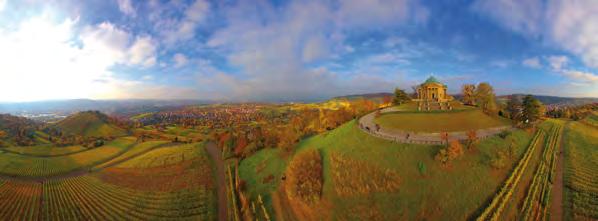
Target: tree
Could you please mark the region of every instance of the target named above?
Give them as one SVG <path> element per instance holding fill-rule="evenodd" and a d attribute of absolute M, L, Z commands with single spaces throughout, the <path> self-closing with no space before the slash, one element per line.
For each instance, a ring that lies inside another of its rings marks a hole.
<path fill-rule="evenodd" d="M 398 105 L 399 105 L 406 102 L 410 100 L 410 98 L 409 97 L 405 91 L 398 88 L 396 88 L 394 93 L 395 95 L 393 99 L 393 104 Z"/>
<path fill-rule="evenodd" d="M 513 95 L 509 100 L 507 103 L 506 112 L 507 110 L 510 120 L 511 118 L 513 122 L 519 122 L 521 121 L 522 113 L 522 103 L 520 97 L 518 96 Z"/>
<path fill-rule="evenodd" d="M 480 83 L 479 83 L 475 90 L 475 100 L 478 106 L 482 108 L 483 111 L 488 114 L 493 112 L 496 110 L 495 95 L 492 87 L 489 83 L 484 82 Z"/>
<path fill-rule="evenodd" d="M 450 143 L 447 150 L 448 154 L 448 156 L 450 160 L 459 158 L 464 153 L 463 150 L 461 143 L 457 140 L 454 140 L 450 142 Z"/>
<path fill-rule="evenodd" d="M 544 106 L 541 102 L 531 95 L 527 95 L 523 100 L 523 109 L 522 114 L 523 118 L 522 120 L 526 123 L 534 122 L 544 115 L 545 110 Z"/>
<path fill-rule="evenodd" d="M 465 84 L 462 86 L 463 102 L 464 104 L 469 105 L 475 105 L 475 85 L 471 84 Z"/>

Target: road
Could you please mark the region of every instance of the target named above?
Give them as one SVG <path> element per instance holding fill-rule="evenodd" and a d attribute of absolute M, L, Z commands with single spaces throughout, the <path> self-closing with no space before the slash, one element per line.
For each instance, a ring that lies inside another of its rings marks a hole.
<path fill-rule="evenodd" d="M 216 182 L 218 202 L 218 220 L 223 221 L 227 221 L 228 219 L 227 209 L 228 205 L 228 199 L 226 195 L 226 183 L 224 165 L 224 161 L 221 156 L 221 152 L 218 148 L 214 142 L 208 142 L 206 146 L 207 151 L 213 160 L 216 171 Z"/>

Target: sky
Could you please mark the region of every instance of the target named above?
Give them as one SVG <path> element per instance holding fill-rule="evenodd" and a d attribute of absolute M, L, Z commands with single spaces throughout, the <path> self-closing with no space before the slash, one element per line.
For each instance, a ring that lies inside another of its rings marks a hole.
<path fill-rule="evenodd" d="M 458 93 L 462 84 L 488 82 L 493 85 L 497 94 L 528 93 L 543 95 L 582 97 L 598 97 L 598 3 L 594 0 L 321 0 L 314 1 L 208 0 L 85 0 L 0 0 L 0 101 L 26 101 L 81 98 L 102 99 L 201 99 L 235 101 L 283 101 L 316 100 L 342 95 L 378 92 L 390 92 L 396 87 L 408 90 L 433 75 L 448 86 L 450 93 Z"/>

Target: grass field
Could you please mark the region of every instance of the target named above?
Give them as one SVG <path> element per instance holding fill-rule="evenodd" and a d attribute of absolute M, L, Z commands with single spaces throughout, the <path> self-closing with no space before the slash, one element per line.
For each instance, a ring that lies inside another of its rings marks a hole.
<path fill-rule="evenodd" d="M 506 168 L 499 170 L 490 169 L 489 161 L 497 150 L 507 145 L 506 140 L 498 137 L 492 137 L 480 142 L 476 151 L 467 151 L 464 157 L 455 161 L 450 167 L 444 167 L 434 160 L 434 155 L 440 147 L 428 145 L 399 144 L 369 136 L 358 128 L 354 120 L 332 131 L 303 140 L 299 145 L 297 152 L 313 148 L 320 149 L 323 159 L 324 176 L 323 205 L 318 210 L 326 219 L 339 220 L 416 220 L 429 219 L 465 220 L 475 213 L 495 191 L 507 175 L 514 161 L 509 161 Z M 247 159 L 241 165 L 241 177 L 251 177 L 259 168 L 259 162 L 276 162 L 264 169 L 276 174 L 286 165 L 278 155 L 262 149 L 258 154 Z M 532 136 L 526 132 L 517 130 L 506 138 L 515 140 L 517 156 L 521 156 Z M 258 184 L 260 180 L 248 179 L 248 192 L 258 192 L 264 195 L 275 192 L 278 186 Z M 360 185 L 365 189 L 354 191 L 344 191 L 342 187 L 355 187 Z M 273 205 L 285 211 L 284 205 Z M 419 167 L 423 164 L 424 170 Z M 371 185 L 381 186 L 375 188 Z M 364 187 L 370 184 L 370 188 Z M 398 183 L 398 187 L 393 183 Z M 461 191 L 451 191 L 457 189 Z"/>
<path fill-rule="evenodd" d="M 478 110 L 468 110 L 466 111 L 443 112 L 427 113 L 423 112 L 419 113 L 415 113 L 411 112 L 407 113 L 396 112 L 383 114 L 374 120 L 374 121 L 382 127 L 396 129 L 404 131 L 423 132 L 450 132 L 476 130 L 493 127 L 506 126 L 511 125 L 509 120 L 496 117 L 491 117 Z"/>
<path fill-rule="evenodd" d="M 598 220 L 598 175 L 598 137 L 598 129 L 578 122 L 571 122 L 565 131 L 565 160 L 564 181 L 565 185 L 564 194 L 564 209 L 566 220 Z"/>
<path fill-rule="evenodd" d="M 63 156 L 49 157 L 34 157 L 11 153 L 0 153 L 0 173 L 7 175 L 17 176 L 38 177 L 57 175 L 79 169 L 91 167 L 97 164 L 110 159 L 126 150 L 131 145 L 134 143 L 135 139 L 131 137 L 123 137 L 110 142 L 100 147 L 85 151 Z"/>

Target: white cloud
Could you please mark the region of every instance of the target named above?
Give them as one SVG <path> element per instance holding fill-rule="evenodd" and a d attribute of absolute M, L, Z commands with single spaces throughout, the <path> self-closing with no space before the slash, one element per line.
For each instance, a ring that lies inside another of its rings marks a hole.
<path fill-rule="evenodd" d="M 3 11 L 7 2 L 7 0 L 0 0 L 0 12 Z"/>
<path fill-rule="evenodd" d="M 344 76 L 319 67 L 310 67 L 309 63 L 333 59 L 340 54 L 350 52 L 344 43 L 343 31 L 350 29 L 355 30 L 378 29 L 382 27 L 391 28 L 412 22 L 416 23 L 426 21 L 426 16 L 419 16 L 419 12 L 427 15 L 427 10 L 410 0 L 389 1 L 383 0 L 374 1 L 339 1 L 337 5 L 324 1 L 301 1 L 291 2 L 281 7 L 273 6 L 268 3 L 239 2 L 224 13 L 226 27 L 213 33 L 208 41 L 206 46 L 229 53 L 227 57 L 229 63 L 243 71 L 238 79 L 232 80 L 222 77 L 218 80 L 236 85 L 230 88 L 232 96 L 240 96 L 241 98 L 266 100 L 271 99 L 299 99 L 323 97 L 342 94 L 349 88 L 357 88 L 361 85 L 366 85 L 371 78 L 365 78 L 361 81 L 347 81 L 354 76 Z M 201 85 L 208 80 L 202 76 Z M 380 88 L 373 87 L 369 90 L 379 90 Z"/>
<path fill-rule="evenodd" d="M 473 4 L 472 8 L 482 14 L 486 15 L 495 20 L 500 24 L 509 29 L 527 36 L 536 37 L 542 36 L 547 41 L 554 44 L 559 48 L 566 50 L 580 57 L 587 66 L 598 68 L 598 28 L 598 5 L 595 0 L 478 0 Z"/>
<path fill-rule="evenodd" d="M 175 67 L 181 67 L 187 64 L 188 60 L 186 56 L 180 53 L 178 53 L 173 56 L 173 60 L 175 64 Z"/>
<path fill-rule="evenodd" d="M 185 41 L 190 39 L 194 37 L 196 30 L 200 24 L 203 24 L 209 14 L 210 7 L 210 3 L 206 0 L 196 0 L 190 5 L 186 8 L 183 18 L 176 20 L 163 20 L 158 23 L 156 29 L 162 32 L 165 43 L 169 44 L 173 44 L 181 41 Z"/>
<path fill-rule="evenodd" d="M 543 0 L 477 0 L 472 5 L 472 9 L 480 12 L 496 20 L 500 21 L 502 25 L 509 29 L 525 34 L 536 35 L 542 31 L 542 24 L 544 17 L 542 10 L 543 6 Z"/>
<path fill-rule="evenodd" d="M 138 37 L 128 51 L 129 55 L 129 61 L 128 59 L 129 64 L 140 65 L 144 67 L 150 67 L 155 65 L 157 60 L 156 56 L 157 44 L 151 37 L 147 36 L 141 36 L 143 37 Z"/>
<path fill-rule="evenodd" d="M 7 101 L 19 101 L 70 98 L 93 98 L 103 94 L 110 94 L 115 87 L 108 87 L 104 82 L 110 82 L 117 84 L 123 80 L 116 79 L 110 68 L 117 64 L 129 64 L 150 65 L 153 56 L 143 43 L 144 37 L 140 38 L 131 46 L 132 35 L 107 22 L 92 26 L 87 26 L 79 29 L 75 20 L 67 19 L 59 23 L 55 23 L 46 16 L 28 18 L 10 29 L 0 26 L 0 72 L 2 76 L 0 83 L 0 100 Z"/>
<path fill-rule="evenodd" d="M 132 16 L 136 16 L 136 11 L 132 4 L 131 0 L 117 0 L 118 6 L 120 11 L 127 15 Z"/>
<path fill-rule="evenodd" d="M 569 61 L 568 57 L 566 56 L 548 56 L 547 59 L 548 62 L 553 71 L 559 71 L 566 67 Z"/>
<path fill-rule="evenodd" d="M 571 70 L 565 70 L 567 71 L 563 71 L 563 74 L 568 77 L 576 81 L 584 83 L 593 85 L 598 86 L 598 75 L 588 72 L 579 71 Z"/>
<path fill-rule="evenodd" d="M 542 65 L 539 58 L 537 57 L 532 57 L 530 58 L 524 59 L 522 62 L 523 65 L 527 67 L 534 68 L 541 68 L 542 66 Z"/>

